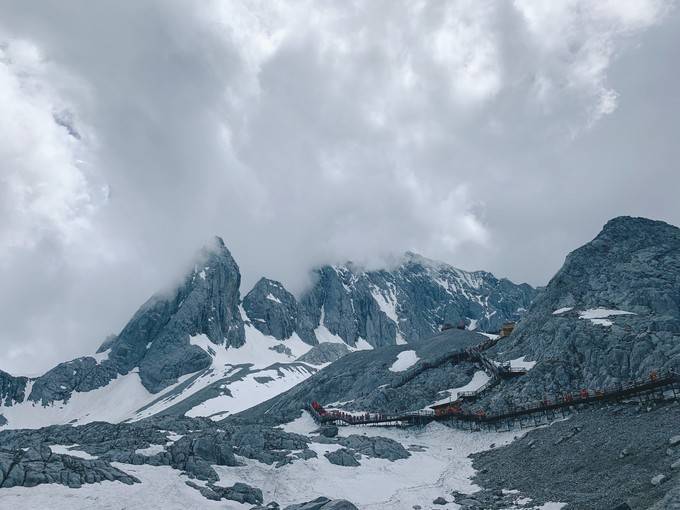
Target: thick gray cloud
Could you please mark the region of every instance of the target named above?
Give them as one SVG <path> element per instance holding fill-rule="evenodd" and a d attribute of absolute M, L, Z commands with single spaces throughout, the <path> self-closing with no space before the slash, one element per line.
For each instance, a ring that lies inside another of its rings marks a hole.
<path fill-rule="evenodd" d="M 680 224 L 677 124 L 680 117 L 678 61 L 680 15 L 673 4 L 656 1 L 590 1 L 326 2 L 217 1 L 43 2 L 0 1 L 0 342 L 0 368 L 14 372 L 39 372 L 59 360 L 92 351 L 107 334 L 118 331 L 140 302 L 181 273 L 195 250 L 212 234 L 222 235 L 243 269 L 246 288 L 262 274 L 279 279 L 296 292 L 307 284 L 308 270 L 316 264 L 350 259 L 374 266 L 407 249 L 469 269 L 486 269 L 518 281 L 542 284 L 558 269 L 568 251 L 593 237 L 608 218 L 622 214 L 646 215 Z"/>

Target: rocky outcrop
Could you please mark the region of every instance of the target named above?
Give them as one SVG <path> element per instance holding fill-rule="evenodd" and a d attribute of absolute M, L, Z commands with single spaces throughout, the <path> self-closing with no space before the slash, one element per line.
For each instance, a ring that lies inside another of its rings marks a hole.
<path fill-rule="evenodd" d="M 373 458 L 380 458 L 394 461 L 410 457 L 410 453 L 399 443 L 393 439 L 377 436 L 365 436 L 353 434 L 342 438 L 337 442 L 351 451 Z"/>
<path fill-rule="evenodd" d="M 320 497 L 312 501 L 304 503 L 291 505 L 285 507 L 284 510 L 358 510 L 357 506 L 346 500 L 331 500 L 325 497 Z"/>
<path fill-rule="evenodd" d="M 85 357 L 61 363 L 35 380 L 29 399 L 35 402 L 40 402 L 45 405 L 58 400 L 68 401 L 74 391 L 87 392 L 104 386 L 119 375 L 118 370 L 114 364 L 108 361 L 100 363 L 93 357 Z"/>
<path fill-rule="evenodd" d="M 564 265 L 536 300 L 513 334 L 496 346 L 499 356 L 508 360 L 522 356 L 539 362 L 529 373 L 511 386 L 510 391 L 521 398 L 537 398 L 544 393 L 584 387 L 596 388 L 638 378 L 648 378 L 651 372 L 680 367 L 680 229 L 662 222 L 638 218 L 623 217 L 610 220 L 594 240 L 568 255 Z"/>
<path fill-rule="evenodd" d="M 342 448 L 335 451 L 325 453 L 324 455 L 330 463 L 340 466 L 349 467 L 355 467 L 360 465 L 356 458 L 356 454 L 352 451 L 346 448 Z"/>
<path fill-rule="evenodd" d="M 26 449 L 10 450 L 0 449 L 0 488 L 6 488 L 18 486 L 31 487 L 41 484 L 57 483 L 74 488 L 87 484 L 95 483 L 107 480 L 112 481 L 119 481 L 126 484 L 139 483 L 137 479 L 112 466 L 108 462 L 100 460 L 88 460 L 61 454 L 53 454 L 49 447 L 45 446 L 31 447 Z"/>
<path fill-rule="evenodd" d="M 495 278 L 492 274 L 483 271 L 465 272 L 443 263 L 430 260 L 409 252 L 397 267 L 391 270 L 364 271 L 351 264 L 340 266 L 324 266 L 317 271 L 317 284 L 300 299 L 298 330 L 300 337 L 313 344 L 318 339 L 315 330 L 320 324 L 352 346 L 361 337 L 374 346 L 389 345 L 405 341 L 411 343 L 430 337 L 445 323 L 457 324 L 462 321 L 470 328 L 496 332 L 504 322 L 519 319 L 536 295 L 536 290 L 526 284 L 516 285 L 508 280 Z"/>
<path fill-rule="evenodd" d="M 4 405 L 9 406 L 16 402 L 20 402 L 24 400 L 25 396 L 25 391 L 28 380 L 26 377 L 16 377 L 0 370 L 0 405 Z"/>
<path fill-rule="evenodd" d="M 244 298 L 243 307 L 253 326 L 266 335 L 272 336 L 279 340 L 283 340 L 289 338 L 295 330 L 298 316 L 298 306 L 295 297 L 285 289 L 281 283 L 263 277 Z"/>

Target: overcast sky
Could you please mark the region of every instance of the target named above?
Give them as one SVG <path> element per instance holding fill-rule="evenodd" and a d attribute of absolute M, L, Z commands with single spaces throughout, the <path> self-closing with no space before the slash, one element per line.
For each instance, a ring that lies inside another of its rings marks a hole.
<path fill-rule="evenodd" d="M 541 286 L 559 269 L 567 252 L 594 237 L 608 218 L 623 214 L 642 215 L 680 224 L 680 129 L 680 13 L 673 3 L 650 0 L 384 1 L 347 2 L 327 1 L 46 1 L 0 1 L 0 368 L 15 373 L 37 373 L 62 360 L 94 351 L 107 334 L 118 332 L 139 305 L 176 276 L 210 235 L 221 235 L 243 269 L 244 293 L 262 274 L 280 280 L 295 293 L 305 286 L 311 266 L 350 259 L 372 266 L 408 249 L 468 270 L 480 269 Z"/>

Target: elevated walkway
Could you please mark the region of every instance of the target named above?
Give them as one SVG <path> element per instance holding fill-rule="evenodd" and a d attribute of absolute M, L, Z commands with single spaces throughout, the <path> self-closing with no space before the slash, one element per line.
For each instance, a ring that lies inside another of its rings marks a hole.
<path fill-rule="evenodd" d="M 631 381 L 608 388 L 595 390 L 585 389 L 564 393 L 520 406 L 509 406 L 505 409 L 492 413 L 481 410 L 472 412 L 463 410 L 458 401 L 442 405 L 433 410 L 423 410 L 415 412 L 391 415 L 376 413 L 368 413 L 357 415 L 335 410 L 326 410 L 316 402 L 311 403 L 309 410 L 315 420 L 320 423 L 333 423 L 337 425 L 396 425 L 400 426 L 417 425 L 424 425 L 433 421 L 446 421 L 459 428 L 474 430 L 496 430 L 511 429 L 515 427 L 533 426 L 569 415 L 577 409 L 585 406 L 637 399 L 642 402 L 653 401 L 676 400 L 680 397 L 680 376 L 672 370 L 661 374 L 653 371 L 647 379 Z M 463 398 L 476 398 L 482 392 L 478 390 Z"/>

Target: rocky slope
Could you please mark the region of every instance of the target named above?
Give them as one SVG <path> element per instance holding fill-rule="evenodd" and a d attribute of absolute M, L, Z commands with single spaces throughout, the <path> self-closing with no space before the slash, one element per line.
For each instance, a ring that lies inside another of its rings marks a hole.
<path fill-rule="evenodd" d="M 413 346 L 391 346 L 373 350 L 352 353 L 341 358 L 292 389 L 274 398 L 235 416 L 233 420 L 240 423 L 264 423 L 275 425 L 294 420 L 314 399 L 326 407 L 358 412 L 371 412 L 388 414 L 422 409 L 448 395 L 447 390 L 464 386 L 481 367 L 468 363 L 438 362 L 449 354 L 458 352 L 487 340 L 485 336 L 475 332 L 453 329 L 443 332 Z M 405 364 L 399 359 L 408 359 Z M 419 370 L 428 365 L 426 370 Z"/>
<path fill-rule="evenodd" d="M 565 389 L 598 388 L 637 378 L 648 378 L 651 372 L 680 368 L 680 229 L 662 222 L 642 218 L 620 217 L 609 221 L 595 239 L 568 255 L 563 266 L 539 295 L 513 334 L 506 340 L 498 344 L 496 355 L 503 359 L 511 359 L 521 355 L 538 362 L 528 375 L 511 384 L 507 392 L 522 398 L 536 398 L 547 392 L 559 392 Z"/>

